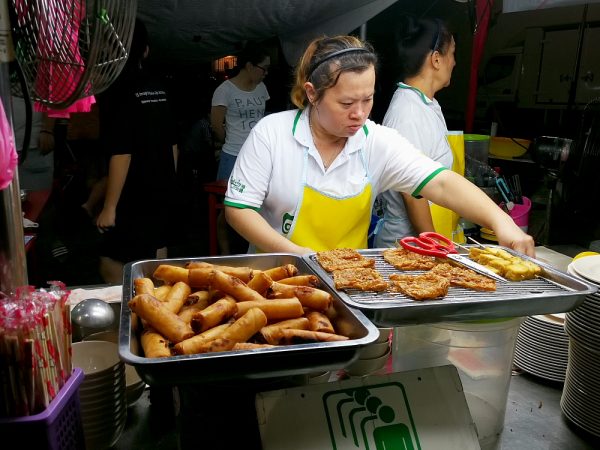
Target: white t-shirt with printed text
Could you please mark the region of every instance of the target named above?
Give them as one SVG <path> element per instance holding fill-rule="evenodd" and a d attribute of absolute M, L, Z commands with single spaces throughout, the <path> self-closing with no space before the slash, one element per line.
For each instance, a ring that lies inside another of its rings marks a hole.
<path fill-rule="evenodd" d="M 223 144 L 222 151 L 233 156 L 237 156 L 250 131 L 265 114 L 265 107 L 266 101 L 270 98 L 266 87 L 263 82 L 259 83 L 253 91 L 245 91 L 239 88 L 230 80 L 226 80 L 217 87 L 213 94 L 212 102 L 212 106 L 223 106 L 226 108 L 225 123 L 225 143 Z"/>

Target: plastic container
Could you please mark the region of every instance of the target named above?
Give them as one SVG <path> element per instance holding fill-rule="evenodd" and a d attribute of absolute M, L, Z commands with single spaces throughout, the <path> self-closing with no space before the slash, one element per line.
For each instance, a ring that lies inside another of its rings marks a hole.
<path fill-rule="evenodd" d="M 61 389 L 58 394 L 44 411 L 35 415 L 4 419 L 0 419 L 0 434 L 3 442 L 19 443 L 19 448 L 32 449 L 68 450 L 85 448 L 78 389 L 84 378 L 83 371 L 79 368 L 75 368 L 70 378 Z"/>
<path fill-rule="evenodd" d="M 485 164 L 489 163 L 488 162 L 489 151 L 490 141 L 490 136 L 486 135 L 474 134 L 465 134 L 464 136 L 465 154 L 470 157 Z"/>
<path fill-rule="evenodd" d="M 532 204 L 530 199 L 524 196 L 522 196 L 523 204 L 514 204 L 513 209 L 509 213 L 513 220 L 522 230 L 526 232 L 528 231 L 528 227 L 530 212 Z"/>
<path fill-rule="evenodd" d="M 530 140 L 505 137 L 491 137 L 490 141 L 489 152 L 490 155 L 497 156 L 503 158 L 512 158 L 519 157 L 525 154 L 531 144 Z"/>
<path fill-rule="evenodd" d="M 477 428 L 480 446 L 485 450 L 496 449 L 503 427 L 512 368 L 512 364 L 517 335 L 522 318 L 488 321 L 444 323 L 395 328 L 394 332 L 392 361 L 394 372 L 452 364 L 457 368 L 470 411 Z"/>

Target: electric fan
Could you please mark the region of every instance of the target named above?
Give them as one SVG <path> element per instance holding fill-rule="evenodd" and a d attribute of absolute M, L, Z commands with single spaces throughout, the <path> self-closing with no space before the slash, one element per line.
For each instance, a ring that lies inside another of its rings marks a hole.
<path fill-rule="evenodd" d="M 127 60 L 134 28 L 137 4 L 137 0 L 10 0 L 12 8 L 9 12 L 11 21 L 16 58 L 26 81 L 31 99 L 53 109 L 65 109 L 79 99 L 104 91 L 116 78 Z M 19 91 L 12 88 L 13 94 L 19 95 Z"/>

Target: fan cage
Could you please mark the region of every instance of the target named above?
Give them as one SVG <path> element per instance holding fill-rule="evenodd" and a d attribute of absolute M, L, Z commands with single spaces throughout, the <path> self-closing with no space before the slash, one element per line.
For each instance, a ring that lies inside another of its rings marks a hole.
<path fill-rule="evenodd" d="M 137 0 L 12 0 L 11 20 L 16 57 L 27 82 L 31 99 L 53 109 L 66 109 L 79 99 L 102 92 L 116 79 L 127 61 L 135 24 Z M 16 95 L 24 96 L 17 90 Z"/>

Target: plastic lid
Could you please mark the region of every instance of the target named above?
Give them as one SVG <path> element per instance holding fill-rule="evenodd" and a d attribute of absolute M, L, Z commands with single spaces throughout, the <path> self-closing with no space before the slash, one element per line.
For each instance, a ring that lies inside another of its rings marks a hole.
<path fill-rule="evenodd" d="M 465 134 L 464 136 L 464 140 L 467 141 L 488 141 L 490 140 L 490 136 L 488 135 L 474 134 Z"/>

